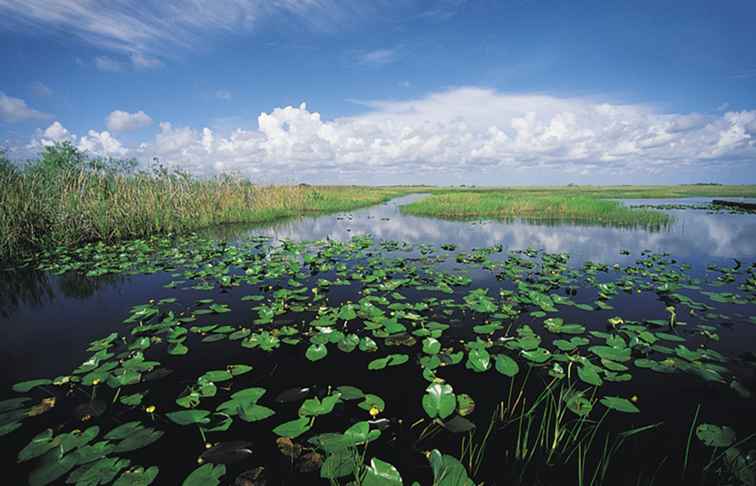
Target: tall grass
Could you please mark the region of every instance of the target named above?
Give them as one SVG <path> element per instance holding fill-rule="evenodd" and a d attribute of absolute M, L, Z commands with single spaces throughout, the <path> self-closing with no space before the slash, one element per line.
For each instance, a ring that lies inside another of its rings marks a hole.
<path fill-rule="evenodd" d="M 160 169 L 149 172 L 135 172 L 130 161 L 111 161 L 89 158 L 68 143 L 46 148 L 38 159 L 21 168 L 14 167 L 0 153 L 0 260 L 13 259 L 29 252 L 63 245 L 68 246 L 91 241 L 111 241 L 162 233 L 178 233 L 220 223 L 263 222 L 307 212 L 348 210 L 377 203 L 408 192 L 409 188 L 373 188 L 349 186 L 308 186 L 302 185 L 260 186 L 243 179 L 225 176 L 204 180 Z"/>
<path fill-rule="evenodd" d="M 619 202 L 587 195 L 556 192 L 558 193 L 487 191 L 461 191 L 463 192 L 440 193 L 408 205 L 402 206 L 402 211 L 408 214 L 462 219 L 466 218 L 481 217 L 506 219 L 515 218 L 537 221 L 549 220 L 631 227 L 638 226 L 658 228 L 671 223 L 671 218 L 664 213 L 652 210 L 642 210 L 625 207 Z"/>
<path fill-rule="evenodd" d="M 505 193 L 520 197 L 557 195 L 568 196 L 588 196 L 602 198 L 639 199 L 637 198 L 660 199 L 691 197 L 756 197 L 756 184 L 732 185 L 708 184 L 683 184 L 679 185 L 626 185 L 604 186 L 582 185 L 556 186 L 477 187 L 434 188 L 430 190 L 433 194 L 468 193 L 488 193 L 492 192 Z"/>

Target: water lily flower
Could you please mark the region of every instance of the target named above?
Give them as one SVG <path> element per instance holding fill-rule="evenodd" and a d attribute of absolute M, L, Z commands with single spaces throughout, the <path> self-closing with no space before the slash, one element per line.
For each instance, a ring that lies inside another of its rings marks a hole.
<path fill-rule="evenodd" d="M 376 406 L 372 406 L 369 411 L 369 413 L 371 417 L 376 417 L 378 414 L 379 416 L 380 411 Z"/>
<path fill-rule="evenodd" d="M 147 413 L 152 414 L 156 411 L 156 406 L 154 405 L 150 405 L 146 407 L 145 410 Z"/>

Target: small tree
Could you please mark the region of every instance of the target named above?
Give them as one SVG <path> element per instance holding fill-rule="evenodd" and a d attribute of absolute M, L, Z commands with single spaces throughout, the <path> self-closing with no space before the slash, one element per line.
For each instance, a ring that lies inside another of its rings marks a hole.
<path fill-rule="evenodd" d="M 88 160 L 86 153 L 78 149 L 69 141 L 62 141 L 45 147 L 37 160 L 31 163 L 31 168 L 52 171 L 80 168 L 84 167 Z"/>

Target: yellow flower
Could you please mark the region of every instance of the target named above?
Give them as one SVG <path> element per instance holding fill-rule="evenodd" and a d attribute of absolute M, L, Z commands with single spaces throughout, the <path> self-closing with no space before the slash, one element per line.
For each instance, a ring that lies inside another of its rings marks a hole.
<path fill-rule="evenodd" d="M 637 395 L 633 395 L 630 399 L 631 402 L 636 403 L 638 402 L 639 398 Z"/>
<path fill-rule="evenodd" d="M 92 383 L 94 385 L 99 385 L 97 384 L 101 383 L 101 380 L 99 378 L 95 378 Z"/>
<path fill-rule="evenodd" d="M 372 406 L 369 411 L 370 416 L 372 417 L 376 417 L 380 412 L 380 411 L 376 406 Z"/>
<path fill-rule="evenodd" d="M 156 406 L 154 405 L 150 405 L 145 408 L 145 411 L 150 414 L 154 413 L 156 409 Z"/>

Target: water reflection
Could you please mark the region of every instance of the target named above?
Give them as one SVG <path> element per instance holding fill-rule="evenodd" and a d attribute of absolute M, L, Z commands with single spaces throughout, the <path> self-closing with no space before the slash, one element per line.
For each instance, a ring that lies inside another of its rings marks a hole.
<path fill-rule="evenodd" d="M 348 213 L 293 219 L 265 226 L 223 225 L 204 231 L 205 235 L 228 240 L 241 240 L 258 235 L 267 235 L 276 240 L 311 240 L 328 239 L 346 241 L 355 235 L 370 234 L 377 238 L 429 244 L 455 243 L 462 250 L 503 244 L 504 250 L 538 248 L 551 253 L 570 253 L 572 265 L 579 265 L 588 260 L 609 263 L 628 263 L 634 261 L 642 250 L 665 252 L 701 267 L 709 262 L 720 263 L 727 259 L 753 260 L 756 255 L 756 216 L 724 213 L 710 214 L 701 210 L 670 210 L 676 221 L 664 231 L 605 227 L 577 226 L 569 224 L 534 224 L 523 222 L 501 222 L 489 221 L 469 222 L 451 221 L 401 215 L 399 206 L 420 199 L 425 195 L 411 195 L 376 206 Z M 27 269 L 0 272 L 0 318 L 8 318 L 20 308 L 38 309 L 59 298 L 81 300 L 90 298 L 101 289 L 119 287 L 128 283 L 128 278 L 121 276 L 90 278 L 72 272 L 58 277 Z M 704 204 L 708 199 L 692 198 L 680 200 L 631 200 L 627 204 Z M 620 255 L 620 250 L 629 250 L 631 255 Z"/>
<path fill-rule="evenodd" d="M 709 214 L 705 211 L 688 209 L 668 210 L 676 219 L 668 228 L 659 231 L 564 224 L 535 224 L 524 222 L 497 222 L 493 221 L 471 222 L 450 221 L 402 215 L 397 207 L 425 196 L 413 195 L 394 200 L 388 203 L 350 213 L 290 220 L 265 227 L 227 226 L 210 234 L 239 239 L 253 235 L 267 235 L 276 240 L 315 240 L 319 239 L 348 240 L 357 234 L 371 234 L 378 238 L 430 244 L 453 243 L 464 249 L 502 244 L 506 249 L 541 248 L 549 252 L 568 252 L 576 265 L 588 260 L 610 263 L 623 261 L 618 252 L 622 249 L 630 250 L 632 260 L 644 249 L 660 252 L 668 252 L 682 259 L 701 262 L 729 258 L 748 259 L 756 256 L 756 216 L 739 214 Z M 710 200 L 696 199 L 666 200 L 667 204 L 691 204 Z M 627 201 L 633 204 L 653 204 L 653 200 Z"/>
<path fill-rule="evenodd" d="M 8 270 L 0 272 L 0 317 L 7 318 L 21 307 L 32 309 L 43 307 L 61 296 L 69 299 L 82 300 L 90 298 L 100 289 L 124 282 L 126 277 L 115 275 L 107 275 L 96 278 L 87 277 L 79 273 L 69 272 L 61 276 L 55 276 L 31 269 L 21 269 L 17 270 Z"/>

